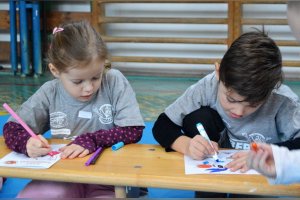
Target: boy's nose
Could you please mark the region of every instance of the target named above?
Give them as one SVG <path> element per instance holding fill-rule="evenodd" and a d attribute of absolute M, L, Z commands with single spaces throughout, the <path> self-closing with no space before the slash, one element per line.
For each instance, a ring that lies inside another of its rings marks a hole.
<path fill-rule="evenodd" d="M 245 113 L 245 107 L 241 105 L 237 106 L 238 107 L 234 110 L 234 114 L 240 117 L 242 117 Z"/>

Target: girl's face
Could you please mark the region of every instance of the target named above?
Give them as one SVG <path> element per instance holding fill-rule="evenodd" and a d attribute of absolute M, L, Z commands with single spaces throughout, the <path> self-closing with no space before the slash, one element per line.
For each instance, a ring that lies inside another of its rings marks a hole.
<path fill-rule="evenodd" d="M 219 83 L 218 92 L 218 98 L 221 105 L 225 112 L 229 117 L 237 119 L 240 118 L 247 116 L 255 112 L 262 104 L 252 105 L 249 103 L 244 101 L 244 97 L 241 96 L 232 90 L 226 88 L 222 82 Z"/>
<path fill-rule="evenodd" d="M 104 69 L 104 61 L 100 61 L 97 59 L 95 59 L 87 65 L 71 68 L 64 72 L 59 72 L 51 63 L 49 66 L 50 70 L 54 76 L 60 80 L 62 84 L 65 89 L 71 96 L 80 101 L 85 102 L 90 101 L 96 92 L 97 92 L 101 85 L 101 82 Z"/>

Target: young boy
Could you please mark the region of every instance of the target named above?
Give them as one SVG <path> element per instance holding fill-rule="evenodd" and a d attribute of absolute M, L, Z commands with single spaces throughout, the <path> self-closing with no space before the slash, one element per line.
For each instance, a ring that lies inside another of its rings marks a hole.
<path fill-rule="evenodd" d="M 271 143 L 294 149 L 300 148 L 300 129 L 291 123 L 299 106 L 299 99 L 287 86 L 281 85 L 283 78 L 281 53 L 274 41 L 262 32 L 250 32 L 242 35 L 237 39 L 232 44 L 225 54 L 220 64 L 215 63 L 215 71 L 188 88 L 182 96 L 169 106 L 165 110 L 158 118 L 153 127 L 153 133 L 156 140 L 164 147 L 168 150 L 172 149 L 181 153 L 200 160 L 212 154 L 220 147 L 240 149 L 248 150 L 250 142 L 254 141 L 258 142 Z M 226 166 L 233 171 L 239 170 L 242 172 L 249 170 L 246 163 L 247 151 L 237 153 L 233 157 L 233 161 Z M 200 135 L 196 128 L 196 124 L 201 122 L 213 143 L 214 148 Z"/>
<path fill-rule="evenodd" d="M 270 183 L 275 184 L 286 184 L 300 182 L 300 172 L 299 168 L 300 164 L 300 150 L 289 151 L 286 147 L 279 147 L 275 145 L 263 144 L 258 144 L 258 152 L 253 151 L 249 152 L 247 162 L 248 167 L 254 169 L 258 171 L 263 175 L 267 176 Z M 288 10 L 287 15 L 289 24 L 293 34 L 299 42 L 300 40 L 300 25 L 299 21 L 300 13 L 300 1 L 288 1 Z M 295 123 L 295 126 L 299 126 L 300 122 L 300 118 L 295 118 L 292 123 Z"/>

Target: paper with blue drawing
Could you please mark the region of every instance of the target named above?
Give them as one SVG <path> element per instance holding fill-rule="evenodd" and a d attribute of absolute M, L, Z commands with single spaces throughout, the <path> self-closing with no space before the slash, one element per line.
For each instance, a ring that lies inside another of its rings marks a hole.
<path fill-rule="evenodd" d="M 40 157 L 35 158 L 31 158 L 23 154 L 18 153 L 14 152 L 11 152 L 5 156 L 1 159 L 0 160 L 0 166 L 6 167 L 23 168 L 41 169 L 45 169 L 49 168 L 58 161 L 60 160 L 60 153 L 51 156 L 47 155 Z M 58 152 L 60 148 L 66 145 L 67 144 L 51 144 L 52 152 Z"/>
<path fill-rule="evenodd" d="M 259 173 L 254 170 L 250 170 L 245 173 L 240 173 L 239 171 L 233 172 L 223 166 L 227 164 L 232 161 L 231 156 L 235 153 L 242 150 L 219 150 L 218 157 L 219 158 L 216 162 L 216 160 L 212 158 L 207 158 L 203 160 L 195 160 L 185 155 L 184 157 L 185 169 L 185 174 L 257 174 Z"/>

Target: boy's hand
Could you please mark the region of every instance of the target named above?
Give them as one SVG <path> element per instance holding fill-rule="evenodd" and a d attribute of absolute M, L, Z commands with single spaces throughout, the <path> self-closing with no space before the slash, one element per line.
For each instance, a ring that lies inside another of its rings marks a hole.
<path fill-rule="evenodd" d="M 51 148 L 47 141 L 43 136 L 39 135 L 38 134 L 39 139 L 33 138 L 35 137 L 29 137 L 31 138 L 27 141 L 26 148 L 28 156 L 33 158 L 46 155 L 51 151 Z"/>
<path fill-rule="evenodd" d="M 238 152 L 231 156 L 231 157 L 233 160 L 224 167 L 231 169 L 230 170 L 234 172 L 238 170 L 240 170 L 241 173 L 244 173 L 248 171 L 249 169 L 247 165 L 247 161 L 248 151 L 241 151 L 243 152 Z"/>
<path fill-rule="evenodd" d="M 81 157 L 80 158 L 85 156 L 89 154 L 89 150 L 82 147 L 82 146 L 76 144 L 72 144 L 68 146 L 65 146 L 59 149 L 62 153 L 61 154 L 61 158 L 64 159 L 68 158 L 72 159 L 77 157 Z"/>
<path fill-rule="evenodd" d="M 206 139 L 199 135 L 196 135 L 195 137 L 190 140 L 187 151 L 187 155 L 196 160 L 202 160 L 209 156 L 214 154 L 215 150 L 218 151 L 218 145 L 216 142 L 212 141 L 211 141 L 214 147 L 214 150 Z"/>
<path fill-rule="evenodd" d="M 276 172 L 275 163 L 272 150 L 271 145 L 259 143 L 257 143 L 257 145 L 258 149 L 256 153 L 255 151 L 251 151 L 248 153 L 247 162 L 247 166 L 254 169 L 263 175 L 264 175 L 271 178 L 275 178 L 276 176 Z"/>

